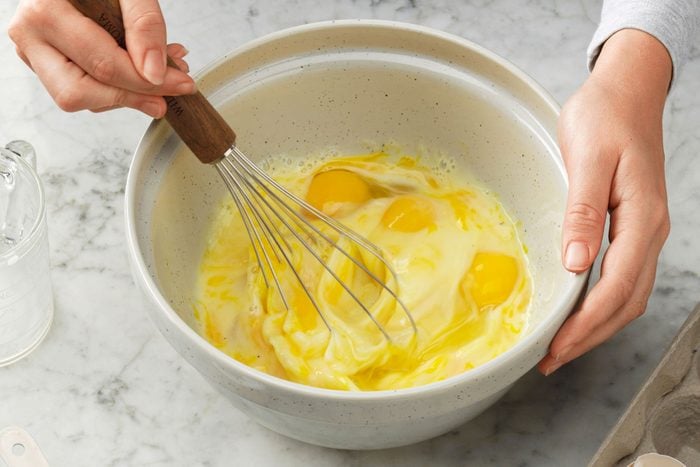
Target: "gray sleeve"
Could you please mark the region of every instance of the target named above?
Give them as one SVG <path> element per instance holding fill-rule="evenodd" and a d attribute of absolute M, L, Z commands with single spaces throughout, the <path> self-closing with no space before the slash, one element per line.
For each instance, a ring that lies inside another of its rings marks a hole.
<path fill-rule="evenodd" d="M 688 58 L 694 41 L 700 28 L 700 0 L 604 0 L 600 23 L 588 48 L 588 69 L 592 70 L 604 43 L 610 36 L 621 29 L 632 28 L 644 31 L 654 36 L 667 48 L 672 60 L 674 81 Z"/>

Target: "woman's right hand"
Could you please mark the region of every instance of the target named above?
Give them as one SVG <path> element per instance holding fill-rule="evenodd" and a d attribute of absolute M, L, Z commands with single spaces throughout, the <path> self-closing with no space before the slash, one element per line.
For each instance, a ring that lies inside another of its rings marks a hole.
<path fill-rule="evenodd" d="M 21 0 L 7 32 L 16 45 L 17 54 L 37 75 L 53 99 L 61 109 L 70 112 L 85 110 L 97 112 L 124 107 L 134 108 L 155 118 L 164 117 L 167 105 L 161 96 L 192 94 L 196 89 L 193 79 L 187 75 L 188 67 L 183 58 L 188 51 L 180 44 L 166 45 L 166 32 L 164 20 L 157 0 L 120 0 L 126 35 L 127 50 L 122 49 L 108 32 L 74 8 L 67 0 Z M 175 60 L 180 70 L 166 66 L 166 53 Z"/>

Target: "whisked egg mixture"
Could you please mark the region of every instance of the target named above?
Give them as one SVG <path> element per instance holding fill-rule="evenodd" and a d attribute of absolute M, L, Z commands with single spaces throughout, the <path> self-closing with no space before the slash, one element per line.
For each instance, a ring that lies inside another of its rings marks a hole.
<path fill-rule="evenodd" d="M 287 270 L 279 273 L 286 288 L 293 291 L 288 312 L 274 287 L 266 288 L 235 203 L 227 196 L 211 228 L 208 245 L 200 263 L 194 311 L 201 333 L 213 345 L 244 364 L 278 377 L 317 387 L 348 390 L 383 390 L 413 387 L 449 378 L 485 363 L 514 345 L 527 325 L 532 286 L 524 248 L 514 224 L 495 195 L 475 184 L 467 184 L 451 163 L 429 165 L 430 160 L 378 153 L 341 157 L 320 157 L 297 165 L 274 159 L 262 164 L 285 187 L 381 247 L 396 272 L 400 297 L 416 323 L 415 333 L 403 309 L 391 300 L 378 300 L 371 310 L 392 340 L 387 340 L 361 310 L 342 302 L 337 281 L 318 279 L 314 294 L 320 297 L 324 315 L 334 332 L 330 331 Z M 348 269 L 345 258 L 326 258 L 341 275 Z M 382 275 L 381 265 L 372 258 L 364 258 L 368 267 Z M 321 268 L 308 262 L 296 265 L 300 268 Z M 365 276 L 367 290 L 377 289 Z M 363 277 L 354 277 L 353 289 Z"/>

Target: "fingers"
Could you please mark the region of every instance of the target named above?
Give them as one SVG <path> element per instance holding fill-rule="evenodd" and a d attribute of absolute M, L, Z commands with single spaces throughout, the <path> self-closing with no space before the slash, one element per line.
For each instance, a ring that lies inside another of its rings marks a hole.
<path fill-rule="evenodd" d="M 607 340 L 643 313 L 651 293 L 656 271 L 656 259 L 655 255 L 650 255 L 643 273 L 633 294 L 625 305 L 612 312 L 607 319 L 591 330 L 588 335 L 581 340 L 567 347 L 566 345 L 559 342 L 553 342 L 549 353 L 538 365 L 538 370 L 546 376 L 551 374 L 562 366 L 584 354 Z M 579 315 L 575 313 L 563 326 L 568 326 L 571 320 Z"/>
<path fill-rule="evenodd" d="M 550 346 L 550 354 L 537 365 L 543 373 L 550 374 L 564 364 L 574 359 L 608 339 L 627 324 L 642 314 L 652 290 L 658 257 L 669 231 L 668 213 L 663 192 L 628 190 L 638 195 L 623 199 L 611 215 L 611 244 L 603 259 L 600 279 L 579 308 L 564 324 Z"/>
<path fill-rule="evenodd" d="M 138 94 L 106 85 L 94 79 L 72 62 L 66 59 L 60 52 L 45 44 L 41 44 L 32 48 L 32 55 L 34 59 L 34 69 L 49 93 L 61 109 L 70 112 L 86 109 L 98 111 L 110 108 L 125 107 L 134 108 L 156 118 L 162 117 L 166 110 L 165 103 L 162 97 Z M 51 79 L 56 76 L 60 76 L 61 80 Z"/>
<path fill-rule="evenodd" d="M 185 46 L 179 43 L 172 43 L 168 44 L 166 49 L 168 56 L 174 59 L 181 59 L 185 57 L 189 52 L 185 47 Z"/>
<path fill-rule="evenodd" d="M 644 271 L 638 282 L 636 289 L 625 305 L 612 314 L 607 320 L 601 323 L 591 331 L 588 337 L 575 344 L 565 353 L 559 353 L 559 363 L 564 364 L 582 355 L 610 338 L 632 321 L 642 315 L 646 307 L 647 302 L 652 291 L 652 287 L 656 272 L 656 258 L 649 258 Z"/>
<path fill-rule="evenodd" d="M 165 82 L 167 67 L 166 44 L 166 29 L 164 20 L 157 0 L 120 0 L 120 5 L 123 17 L 127 48 L 132 61 L 140 75 L 152 84 L 159 86 Z"/>
<path fill-rule="evenodd" d="M 19 58 L 31 69 L 33 69 L 32 68 L 31 64 L 26 56 L 19 47 L 16 47 L 15 50 L 16 53 Z"/>
<path fill-rule="evenodd" d="M 560 134 L 566 133 L 566 144 L 562 144 L 562 150 L 569 178 L 569 186 L 566 210 L 562 230 L 562 262 L 570 272 L 582 272 L 591 267 L 600 249 L 610 197 L 610 189 L 615 169 L 615 158 L 605 156 L 595 152 L 598 146 L 584 139 L 577 139 L 568 135 L 576 134 L 576 130 L 560 128 Z"/>
<path fill-rule="evenodd" d="M 172 52 L 177 68 L 166 67 L 160 85 L 156 85 L 141 74 L 129 54 L 118 46 L 112 36 L 65 1 L 24 0 L 20 4 L 7 32 L 15 43 L 17 55 L 36 73 L 50 94 L 63 110 L 72 111 L 87 109 L 93 111 L 102 111 L 120 107 L 134 108 L 156 118 L 162 117 L 167 109 L 161 96 L 189 94 L 195 91 L 194 81 L 186 74 L 189 68 L 183 58 L 188 51 L 180 44 L 163 45 L 163 50 Z M 160 43 L 160 35 L 166 33 L 157 26 L 147 27 L 150 23 L 144 17 L 152 17 L 161 10 L 148 10 L 149 1 L 139 1 L 137 7 L 131 7 L 131 31 L 136 44 L 143 40 L 144 45 L 133 45 L 139 54 L 155 43 Z"/>
<path fill-rule="evenodd" d="M 49 22 L 42 33 L 45 42 L 50 44 L 98 81 L 114 87 L 122 88 L 136 93 L 158 95 L 178 95 L 194 92 L 194 83 L 188 75 L 179 70 L 169 68 L 160 85 L 156 86 L 142 77 L 137 70 L 128 53 L 117 45 L 109 33 L 73 8 L 68 8 Z M 76 44 L 83 44 L 86 36 L 91 38 L 90 47 L 76 47 Z M 27 57 L 32 61 L 31 52 L 26 50 Z"/>
<path fill-rule="evenodd" d="M 189 66 L 183 58 L 188 54 L 188 50 L 181 44 L 177 43 L 167 45 L 167 52 L 168 56 L 172 59 L 181 71 L 188 73 L 189 71 Z"/>
<path fill-rule="evenodd" d="M 601 268 L 601 276 L 599 282 L 590 292 L 579 311 L 573 315 L 561 329 L 552 345 L 552 351 L 556 354 L 562 352 L 565 348 L 577 343 L 584 336 L 590 335 L 593 330 L 608 320 L 614 312 L 623 307 L 631 298 L 635 290 L 646 263 L 651 240 L 646 232 L 643 223 L 643 214 L 636 218 L 631 212 L 627 226 L 612 240 L 603 260 Z M 625 205 L 621 205 L 613 214 L 611 221 L 611 230 L 617 228 L 616 222 L 621 222 L 619 218 L 622 214 L 618 210 L 630 209 Z"/>

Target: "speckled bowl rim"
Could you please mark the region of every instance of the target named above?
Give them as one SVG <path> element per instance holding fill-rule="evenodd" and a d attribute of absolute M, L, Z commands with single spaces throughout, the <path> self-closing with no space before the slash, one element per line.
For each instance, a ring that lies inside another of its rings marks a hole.
<path fill-rule="evenodd" d="M 543 338 L 544 333 L 553 320 L 561 319 L 563 314 L 568 314 L 578 299 L 585 285 L 588 274 L 572 274 L 566 291 L 554 305 L 552 314 L 512 347 L 493 359 L 473 369 L 440 381 L 410 388 L 373 391 L 353 391 L 329 389 L 310 386 L 282 379 L 254 369 L 236 360 L 213 346 L 187 324 L 174 310 L 160 291 L 149 273 L 139 248 L 134 208 L 137 174 L 148 168 L 143 165 L 144 158 L 138 156 L 139 149 L 162 122 L 153 121 L 139 142 L 128 173 L 125 194 L 125 216 L 128 251 L 138 271 L 138 278 L 169 322 L 183 332 L 190 342 L 206 352 L 213 360 L 225 369 L 239 372 L 257 382 L 292 394 L 337 400 L 378 401 L 382 400 L 408 398 L 446 390 L 473 380 L 483 379 L 495 373 L 511 359 L 525 352 Z M 202 79 L 212 70 L 222 65 L 233 56 L 248 52 L 266 43 L 287 37 L 332 28 L 368 28 L 403 29 L 452 43 L 477 53 L 496 63 L 527 85 L 559 116 L 560 107 L 550 94 L 528 75 L 507 60 L 481 46 L 461 37 L 423 26 L 395 21 L 355 19 L 315 22 L 274 32 L 248 42 L 209 64 L 195 74 L 195 79 Z M 566 187 L 568 182 L 561 158 L 556 160 Z"/>

